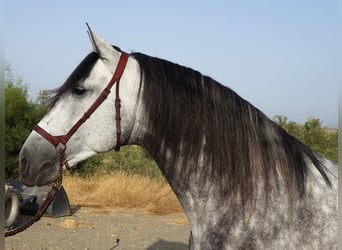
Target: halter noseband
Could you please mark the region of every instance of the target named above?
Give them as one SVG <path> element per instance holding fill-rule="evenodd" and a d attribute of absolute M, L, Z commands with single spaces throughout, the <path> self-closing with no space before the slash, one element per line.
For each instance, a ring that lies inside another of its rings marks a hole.
<path fill-rule="evenodd" d="M 95 101 L 90 107 L 65 135 L 54 136 L 49 133 L 38 125 L 37 125 L 32 129 L 35 131 L 51 143 L 56 149 L 60 154 L 65 152 L 67 143 L 72 136 L 77 130 L 92 114 L 102 103 L 107 97 L 111 91 L 112 86 L 116 83 L 116 95 L 115 102 L 116 118 L 115 116 L 116 123 L 117 143 L 115 149 L 117 151 L 119 151 L 121 143 L 121 118 L 120 114 L 121 102 L 119 95 L 119 84 L 120 80 L 125 68 L 129 55 L 126 53 L 122 52 L 120 58 L 113 76 L 108 84 Z"/>

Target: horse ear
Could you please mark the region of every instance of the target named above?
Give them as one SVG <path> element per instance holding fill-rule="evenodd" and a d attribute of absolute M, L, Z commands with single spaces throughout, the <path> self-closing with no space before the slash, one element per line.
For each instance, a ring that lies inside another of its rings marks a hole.
<path fill-rule="evenodd" d="M 88 24 L 89 23 L 86 23 L 88 28 L 88 34 L 92 45 L 95 52 L 99 54 L 100 58 L 104 59 L 109 60 L 113 59 L 113 57 L 116 57 L 115 49 L 112 46 L 112 45 L 107 42 L 103 39 L 101 38 L 93 32 Z"/>

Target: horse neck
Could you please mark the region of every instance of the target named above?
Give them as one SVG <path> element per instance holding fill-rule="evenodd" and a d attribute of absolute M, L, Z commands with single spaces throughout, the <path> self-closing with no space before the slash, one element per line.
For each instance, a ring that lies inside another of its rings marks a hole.
<path fill-rule="evenodd" d="M 173 187 L 172 180 L 175 176 L 176 168 L 175 163 L 175 159 L 166 153 L 163 149 L 168 147 L 167 143 L 163 142 L 160 138 L 156 138 L 151 135 L 151 126 L 147 123 L 143 114 L 145 114 L 141 100 L 138 100 L 136 107 L 136 115 L 131 135 L 129 141 L 128 145 L 138 145 L 142 147 L 148 151 L 157 164 L 159 168 L 167 180 Z"/>

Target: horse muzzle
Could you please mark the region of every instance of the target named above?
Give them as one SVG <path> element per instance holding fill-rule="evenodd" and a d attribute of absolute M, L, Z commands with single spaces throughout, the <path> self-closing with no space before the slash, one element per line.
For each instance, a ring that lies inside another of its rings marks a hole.
<path fill-rule="evenodd" d="M 27 186 L 32 186 L 36 185 L 38 186 L 47 185 L 52 183 L 57 180 L 59 173 L 59 157 L 54 147 L 48 142 L 38 135 L 31 133 L 24 144 L 19 154 L 20 176 L 22 182 Z"/>

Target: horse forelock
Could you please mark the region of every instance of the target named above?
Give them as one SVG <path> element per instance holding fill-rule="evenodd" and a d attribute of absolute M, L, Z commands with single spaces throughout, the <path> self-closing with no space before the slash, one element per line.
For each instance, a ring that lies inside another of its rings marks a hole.
<path fill-rule="evenodd" d="M 52 96 L 50 102 L 50 107 L 52 107 L 59 99 L 65 92 L 73 88 L 76 84 L 82 80 L 87 78 L 95 64 L 100 57 L 98 53 L 93 51 L 93 52 L 89 53 L 74 70 L 63 84 L 58 88 L 49 92 L 53 95 Z M 122 50 L 118 47 L 114 45 L 112 45 L 113 49 L 117 50 L 118 52 L 122 52 Z"/>
<path fill-rule="evenodd" d="M 216 184 L 222 197 L 230 198 L 234 207 L 238 201 L 242 203 L 244 210 L 253 207 L 259 184 L 262 181 L 266 200 L 272 189 L 278 186 L 273 184 L 281 181 L 285 186 L 290 202 L 305 195 L 305 185 L 308 172 L 308 160 L 313 163 L 328 184 L 330 183 L 319 157 L 308 147 L 289 134 L 267 117 L 263 113 L 230 89 L 192 69 L 160 59 L 138 53 L 131 54 L 139 63 L 141 70 L 143 90 L 140 97 L 144 106 L 146 123 L 150 130 L 145 139 L 147 144 L 151 137 L 160 141 L 149 146 L 150 154 L 167 155 L 172 156 L 175 162 L 181 160 L 180 167 L 177 171 L 181 177 L 182 185 L 190 185 L 191 174 L 196 172 L 198 184 L 208 181 Z M 173 174 L 172 164 L 162 170 L 168 178 L 172 178 Z"/>
<path fill-rule="evenodd" d="M 54 90 L 51 90 L 50 93 L 52 96 L 50 100 L 50 107 L 52 107 L 60 98 L 65 92 L 73 88 L 76 84 L 82 80 L 87 78 L 96 62 L 99 58 L 99 56 L 96 52 L 92 52 L 88 54 L 74 70 L 63 84 L 58 88 Z"/>

